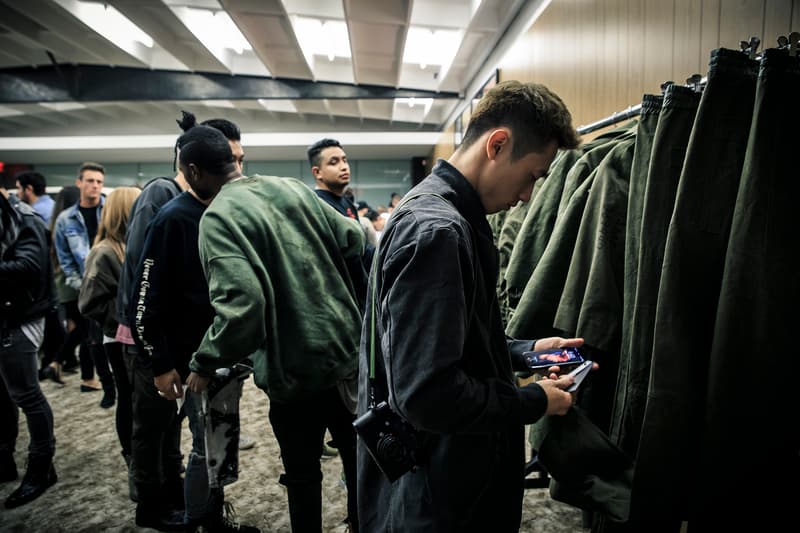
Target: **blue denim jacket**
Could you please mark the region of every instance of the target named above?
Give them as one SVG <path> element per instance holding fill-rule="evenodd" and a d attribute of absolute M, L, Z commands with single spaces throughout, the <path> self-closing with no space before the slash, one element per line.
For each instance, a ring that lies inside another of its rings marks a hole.
<path fill-rule="evenodd" d="M 60 213 L 56 221 L 54 232 L 55 247 L 58 260 L 65 277 L 66 284 L 75 289 L 80 289 L 85 267 L 85 260 L 91 247 L 87 230 L 85 223 L 76 203 L 76 204 Z M 102 195 L 100 201 L 100 207 L 97 211 L 98 227 L 100 220 L 105 199 Z"/>

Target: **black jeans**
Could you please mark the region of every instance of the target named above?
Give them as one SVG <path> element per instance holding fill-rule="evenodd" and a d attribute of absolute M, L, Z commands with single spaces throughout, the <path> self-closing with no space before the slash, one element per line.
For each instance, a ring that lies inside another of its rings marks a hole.
<path fill-rule="evenodd" d="M 62 364 L 74 359 L 75 348 L 80 344 L 80 351 L 79 356 L 81 372 L 81 379 L 87 381 L 94 378 L 94 366 L 92 357 L 89 348 L 88 333 L 88 320 L 83 317 L 78 310 L 77 301 L 63 303 L 67 320 L 72 320 L 75 325 L 74 329 L 66 334 L 64 343 L 56 359 L 58 363 Z"/>
<path fill-rule="evenodd" d="M 38 348 L 23 333 L 19 327 L 0 328 L 0 451 L 13 453 L 18 435 L 18 413 L 21 408 L 26 417 L 30 437 L 29 450 L 29 459 L 38 459 L 49 460 L 54 455 L 55 443 L 52 411 L 39 385 L 38 378 Z"/>
<path fill-rule="evenodd" d="M 117 393 L 117 404 L 115 416 L 116 431 L 121 445 L 123 456 L 131 456 L 132 414 L 132 390 L 122 351 L 123 344 L 116 342 L 104 344 L 105 353 L 114 375 L 113 379 Z"/>
<path fill-rule="evenodd" d="M 93 363 L 105 393 L 113 396 L 116 394 L 114 380 L 103 343 L 103 334 L 102 330 L 97 322 L 91 320 L 89 323 L 89 336 L 88 334 L 89 352 Z"/>
<path fill-rule="evenodd" d="M 132 458 L 131 471 L 136 484 L 148 484 L 161 485 L 179 478 L 182 461 L 180 446 L 180 431 L 182 418 L 176 415 L 176 402 L 166 400 L 159 396 L 154 385 L 152 369 L 144 365 L 138 358 L 138 352 L 135 346 L 123 345 L 124 359 L 129 366 L 129 376 L 132 386 L 132 408 L 133 420 L 131 444 Z"/>
<path fill-rule="evenodd" d="M 52 362 L 58 359 L 59 354 L 66 338 L 66 333 L 61 317 L 60 306 L 52 308 L 45 317 L 44 341 L 42 346 L 43 356 L 40 364 L 40 368 L 45 368 Z"/>
<path fill-rule="evenodd" d="M 280 448 L 285 472 L 280 478 L 280 483 L 287 487 L 291 525 L 294 532 L 321 532 L 321 485 L 322 475 L 320 464 L 323 440 L 326 428 L 330 431 L 343 463 L 348 494 L 347 504 L 349 520 L 353 527 L 357 527 L 356 468 L 356 435 L 352 423 L 356 417 L 348 411 L 340 397 L 337 388 L 333 387 L 300 400 L 289 403 L 271 402 L 269 416 L 272 427 Z"/>

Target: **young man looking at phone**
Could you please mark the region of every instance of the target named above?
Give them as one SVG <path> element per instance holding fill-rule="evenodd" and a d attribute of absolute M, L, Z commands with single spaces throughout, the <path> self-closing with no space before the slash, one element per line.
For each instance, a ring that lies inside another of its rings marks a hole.
<path fill-rule="evenodd" d="M 389 483 L 359 438 L 358 461 L 359 518 L 362 531 L 412 530 L 417 531 L 518 531 L 521 518 L 524 467 L 524 427 L 545 415 L 564 415 L 574 402 L 566 390 L 573 382 L 572 377 L 551 377 L 518 389 L 513 371 L 526 369 L 522 351 L 581 346 L 583 339 L 550 338 L 533 341 L 508 341 L 503 330 L 495 290 L 498 267 L 493 235 L 485 216 L 529 200 L 535 180 L 545 175 L 559 148 L 573 148 L 579 143 L 570 115 L 560 98 L 541 85 L 504 82 L 491 89 L 478 105 L 461 146 L 448 161 L 439 161 L 429 176 L 407 194 L 386 224 L 370 281 L 360 354 L 358 415 L 364 415 L 370 406 L 370 346 L 372 315 L 376 314 L 375 394 L 377 402 L 387 400 L 393 411 L 419 431 L 421 445 L 417 471 Z"/>

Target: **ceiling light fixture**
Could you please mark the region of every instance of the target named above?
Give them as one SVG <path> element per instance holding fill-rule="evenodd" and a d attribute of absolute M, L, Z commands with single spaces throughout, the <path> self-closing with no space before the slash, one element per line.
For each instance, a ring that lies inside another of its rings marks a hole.
<path fill-rule="evenodd" d="M 117 46 L 130 53 L 135 42 L 148 48 L 153 48 L 154 42 L 151 37 L 112 6 L 105 4 L 74 0 L 56 0 L 56 2 L 93 30 Z"/>
<path fill-rule="evenodd" d="M 299 44 L 309 65 L 313 68 L 315 56 L 326 57 L 331 63 L 336 57 L 351 58 L 348 29 L 344 21 L 338 20 L 323 20 L 309 17 L 291 16 L 291 22 Z"/>
<path fill-rule="evenodd" d="M 419 106 L 424 108 L 424 113 L 426 116 L 433 104 L 433 98 L 420 98 L 411 97 L 407 98 L 396 98 L 394 102 L 398 105 L 406 104 L 409 108 L 413 108 Z"/>
<path fill-rule="evenodd" d="M 420 68 L 424 70 L 430 65 L 440 66 L 440 78 L 444 75 L 450 67 L 460 46 L 464 34 L 460 31 L 453 30 L 431 29 L 412 25 L 408 30 L 402 62 L 410 64 L 419 64 Z"/>
<path fill-rule="evenodd" d="M 225 64 L 225 50 L 230 50 L 240 55 L 247 51 L 251 51 L 252 47 L 227 13 L 223 11 L 213 11 L 206 9 L 201 9 L 185 7 L 170 7 L 202 44 L 213 54 Z"/>

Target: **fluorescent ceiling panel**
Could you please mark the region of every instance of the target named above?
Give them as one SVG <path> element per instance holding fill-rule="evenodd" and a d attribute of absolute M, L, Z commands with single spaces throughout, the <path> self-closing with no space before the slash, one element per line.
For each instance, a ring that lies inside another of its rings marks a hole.
<path fill-rule="evenodd" d="M 396 105 L 405 106 L 409 108 L 421 107 L 424 108 L 424 114 L 427 115 L 431 108 L 433 104 L 433 98 L 415 98 L 396 98 L 395 101 Z"/>
<path fill-rule="evenodd" d="M 284 99 L 258 99 L 258 103 L 265 109 L 272 112 L 277 112 L 296 113 L 297 109 L 292 100 Z"/>
<path fill-rule="evenodd" d="M 84 109 L 87 107 L 83 104 L 78 102 L 55 102 L 53 103 L 40 103 L 39 105 L 54 111 L 70 111 Z"/>
<path fill-rule="evenodd" d="M 348 30 L 344 21 L 338 20 L 326 20 L 292 15 L 291 20 L 296 37 L 308 64 L 313 68 L 315 56 L 327 57 L 328 61 L 333 61 L 336 57 L 351 58 L 351 51 Z"/>
<path fill-rule="evenodd" d="M 187 7 L 172 7 L 172 9 L 201 43 L 223 63 L 227 63 L 226 56 L 230 51 L 240 55 L 245 51 L 252 51 L 252 47 L 226 12 L 221 10 L 198 9 Z"/>
<path fill-rule="evenodd" d="M 136 42 L 148 48 L 153 48 L 154 42 L 151 37 L 113 7 L 106 4 L 73 0 L 56 0 L 58 4 L 68 10 L 81 21 L 108 40 L 127 52 L 136 55 Z"/>
<path fill-rule="evenodd" d="M 223 108 L 234 109 L 236 106 L 232 101 L 223 99 L 217 100 L 205 100 L 201 102 L 207 107 L 216 108 Z"/>
<path fill-rule="evenodd" d="M 403 57 L 403 63 L 418 64 L 423 70 L 430 65 L 439 67 L 439 79 L 443 79 L 450 67 L 459 48 L 463 35 L 463 31 L 438 29 L 434 30 L 417 26 L 411 26 L 408 30 Z"/>

